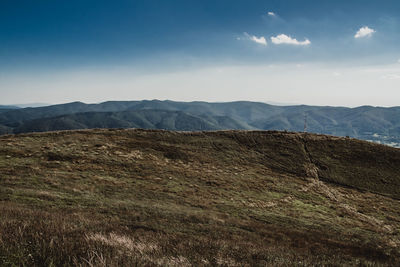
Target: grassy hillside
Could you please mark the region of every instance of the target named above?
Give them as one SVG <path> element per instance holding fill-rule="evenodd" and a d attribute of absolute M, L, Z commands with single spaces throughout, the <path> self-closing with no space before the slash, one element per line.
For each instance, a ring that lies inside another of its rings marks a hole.
<path fill-rule="evenodd" d="M 399 182 L 400 150 L 357 140 L 299 133 L 243 131 L 201 132 L 180 132 L 137 130 L 89 130 L 1 136 L 0 144 L 0 265 L 11 266 L 74 265 L 93 266 L 172 265 L 176 266 L 207 265 L 241 266 L 246 265 L 305 266 L 316 265 L 396 265 L 400 259 L 400 191 Z"/>

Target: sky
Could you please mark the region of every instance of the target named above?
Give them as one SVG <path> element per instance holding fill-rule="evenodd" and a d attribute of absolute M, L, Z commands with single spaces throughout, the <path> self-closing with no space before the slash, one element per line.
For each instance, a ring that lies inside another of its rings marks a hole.
<path fill-rule="evenodd" d="M 0 5 L 0 104 L 14 104 L 39 102 L 52 104 L 76 101 L 91 103 L 113 100 L 169 99 L 179 101 L 202 101 L 221 102 L 243 100 L 278 103 L 341 106 L 398 106 L 400 101 L 400 2 L 396 0 L 229 0 L 68 0 L 43 0 L 39 1 L 23 0 L 1 0 Z"/>

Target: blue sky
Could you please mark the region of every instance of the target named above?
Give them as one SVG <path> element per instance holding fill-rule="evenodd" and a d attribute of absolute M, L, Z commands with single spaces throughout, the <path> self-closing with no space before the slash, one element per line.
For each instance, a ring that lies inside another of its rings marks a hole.
<path fill-rule="evenodd" d="M 230 0 L 158 0 L 128 1 L 78 0 L 62 1 L 57 0 L 25 1 L 2 0 L 0 4 L 0 82 L 1 104 L 36 102 L 59 103 L 78 100 L 88 102 L 97 102 L 106 100 L 155 99 L 222 101 L 245 100 L 344 106 L 371 105 L 391 106 L 399 105 L 400 94 L 396 90 L 400 84 L 400 52 L 398 46 L 400 39 L 400 2 L 387 0 L 378 1 L 358 0 L 347 1 L 307 0 L 246 1 Z"/>

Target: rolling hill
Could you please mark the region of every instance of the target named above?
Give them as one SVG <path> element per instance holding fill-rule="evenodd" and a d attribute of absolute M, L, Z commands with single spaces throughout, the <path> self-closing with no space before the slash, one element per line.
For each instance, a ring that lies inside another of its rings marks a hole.
<path fill-rule="evenodd" d="M 302 133 L 270 131 L 231 131 L 177 132 L 158 130 L 125 130 L 99 129 L 0 136 L 0 266 L 199 266 L 210 265 L 235 266 L 394 266 L 400 261 L 400 149 L 348 138 Z"/>
<path fill-rule="evenodd" d="M 400 147 L 400 107 L 387 108 L 366 106 L 354 108 L 306 106 L 275 106 L 263 103 L 247 102 L 208 103 L 204 102 L 179 102 L 154 100 L 150 101 L 113 101 L 96 104 L 86 104 L 79 102 L 35 108 L 27 108 L 0 112 L 0 126 L 4 129 L 2 133 L 14 132 L 14 133 L 56 130 L 98 128 L 137 128 L 183 130 L 212 130 L 221 129 L 272 130 L 303 131 L 306 117 L 308 132 L 352 137 Z M 187 122 L 182 124 L 183 119 Z M 159 117 L 163 117 L 162 122 Z M 167 114 L 170 118 L 166 119 Z"/>

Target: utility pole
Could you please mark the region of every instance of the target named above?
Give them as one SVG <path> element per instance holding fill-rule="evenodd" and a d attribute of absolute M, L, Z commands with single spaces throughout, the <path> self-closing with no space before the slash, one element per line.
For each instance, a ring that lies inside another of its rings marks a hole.
<path fill-rule="evenodd" d="M 307 131 L 307 113 L 304 113 L 304 133 L 308 132 Z"/>

